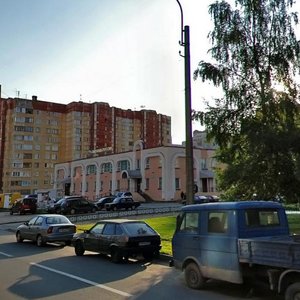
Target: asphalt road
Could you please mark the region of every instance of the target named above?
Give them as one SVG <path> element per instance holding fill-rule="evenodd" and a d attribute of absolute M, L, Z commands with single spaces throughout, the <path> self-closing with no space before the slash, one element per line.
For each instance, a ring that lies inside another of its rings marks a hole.
<path fill-rule="evenodd" d="M 109 257 L 88 252 L 82 257 L 75 256 L 73 247 L 63 247 L 52 244 L 39 248 L 31 242 L 25 242 L 21 244 L 16 243 L 13 228 L 16 224 L 5 225 L 0 225 L 0 299 L 8 300 L 31 299 L 62 299 L 66 300 L 97 299 L 105 300 L 134 299 L 152 300 L 157 299 L 175 300 L 179 299 L 232 300 L 245 299 L 249 290 L 241 286 L 227 283 L 214 281 L 208 282 L 205 290 L 192 290 L 187 287 L 184 282 L 183 274 L 177 270 L 169 267 L 167 260 L 156 260 L 151 263 L 141 260 L 131 260 L 127 263 L 119 264 L 112 264 Z M 260 293 L 250 299 L 254 300 L 269 300 L 282 299 Z"/>

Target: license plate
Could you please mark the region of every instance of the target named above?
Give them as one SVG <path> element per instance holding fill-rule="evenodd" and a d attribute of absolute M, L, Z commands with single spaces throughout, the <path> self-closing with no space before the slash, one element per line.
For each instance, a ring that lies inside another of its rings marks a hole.
<path fill-rule="evenodd" d="M 150 242 L 139 242 L 139 246 L 143 246 L 150 245 Z"/>

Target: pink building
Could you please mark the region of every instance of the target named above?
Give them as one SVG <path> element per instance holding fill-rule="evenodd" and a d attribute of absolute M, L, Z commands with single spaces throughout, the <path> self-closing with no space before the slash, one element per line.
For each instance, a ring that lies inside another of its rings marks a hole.
<path fill-rule="evenodd" d="M 56 189 L 58 196 L 69 195 L 83 195 L 92 200 L 110 194 L 114 194 L 118 191 L 131 191 L 136 199 L 141 201 L 149 199 L 159 201 L 169 201 L 181 199 L 181 191 L 185 192 L 186 183 L 185 160 L 185 147 L 176 145 L 164 146 L 144 149 L 144 142 L 140 140 L 134 143 L 133 151 L 81 159 L 63 163 L 59 163 L 55 165 L 55 178 L 54 189 Z M 198 187 L 198 194 L 204 195 L 208 194 L 213 195 L 217 195 L 214 169 L 216 162 L 214 158 L 215 149 L 203 148 L 194 148 L 194 179 L 195 183 Z"/>

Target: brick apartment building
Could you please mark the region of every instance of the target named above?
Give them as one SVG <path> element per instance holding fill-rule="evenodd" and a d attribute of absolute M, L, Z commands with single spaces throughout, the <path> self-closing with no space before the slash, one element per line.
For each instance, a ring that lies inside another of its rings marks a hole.
<path fill-rule="evenodd" d="M 5 193 L 19 192 L 23 195 L 33 193 L 39 190 L 53 189 L 54 180 L 53 176 L 55 164 L 105 154 L 111 154 L 132 151 L 136 140 L 142 140 L 145 148 L 172 145 L 171 134 L 171 118 L 151 110 L 134 111 L 111 107 L 108 103 L 100 102 L 89 103 L 79 102 L 72 102 L 68 104 L 62 104 L 38 100 L 34 95 L 32 99 L 10 98 L 2 98 L 0 93 L 0 192 Z"/>

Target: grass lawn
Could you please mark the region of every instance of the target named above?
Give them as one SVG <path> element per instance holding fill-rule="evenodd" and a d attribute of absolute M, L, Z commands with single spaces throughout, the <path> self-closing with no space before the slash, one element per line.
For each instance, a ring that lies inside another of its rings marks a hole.
<path fill-rule="evenodd" d="M 176 221 L 176 216 L 168 216 L 164 217 L 159 217 L 143 219 L 146 222 L 152 227 L 159 233 L 161 237 L 162 245 L 161 253 L 165 254 L 172 255 L 171 242 L 172 237 L 175 229 Z M 290 229 L 290 234 L 300 234 L 300 214 L 288 214 L 288 218 Z M 76 230 L 82 230 L 89 229 L 93 224 L 89 224 L 87 225 L 78 225 Z"/>

